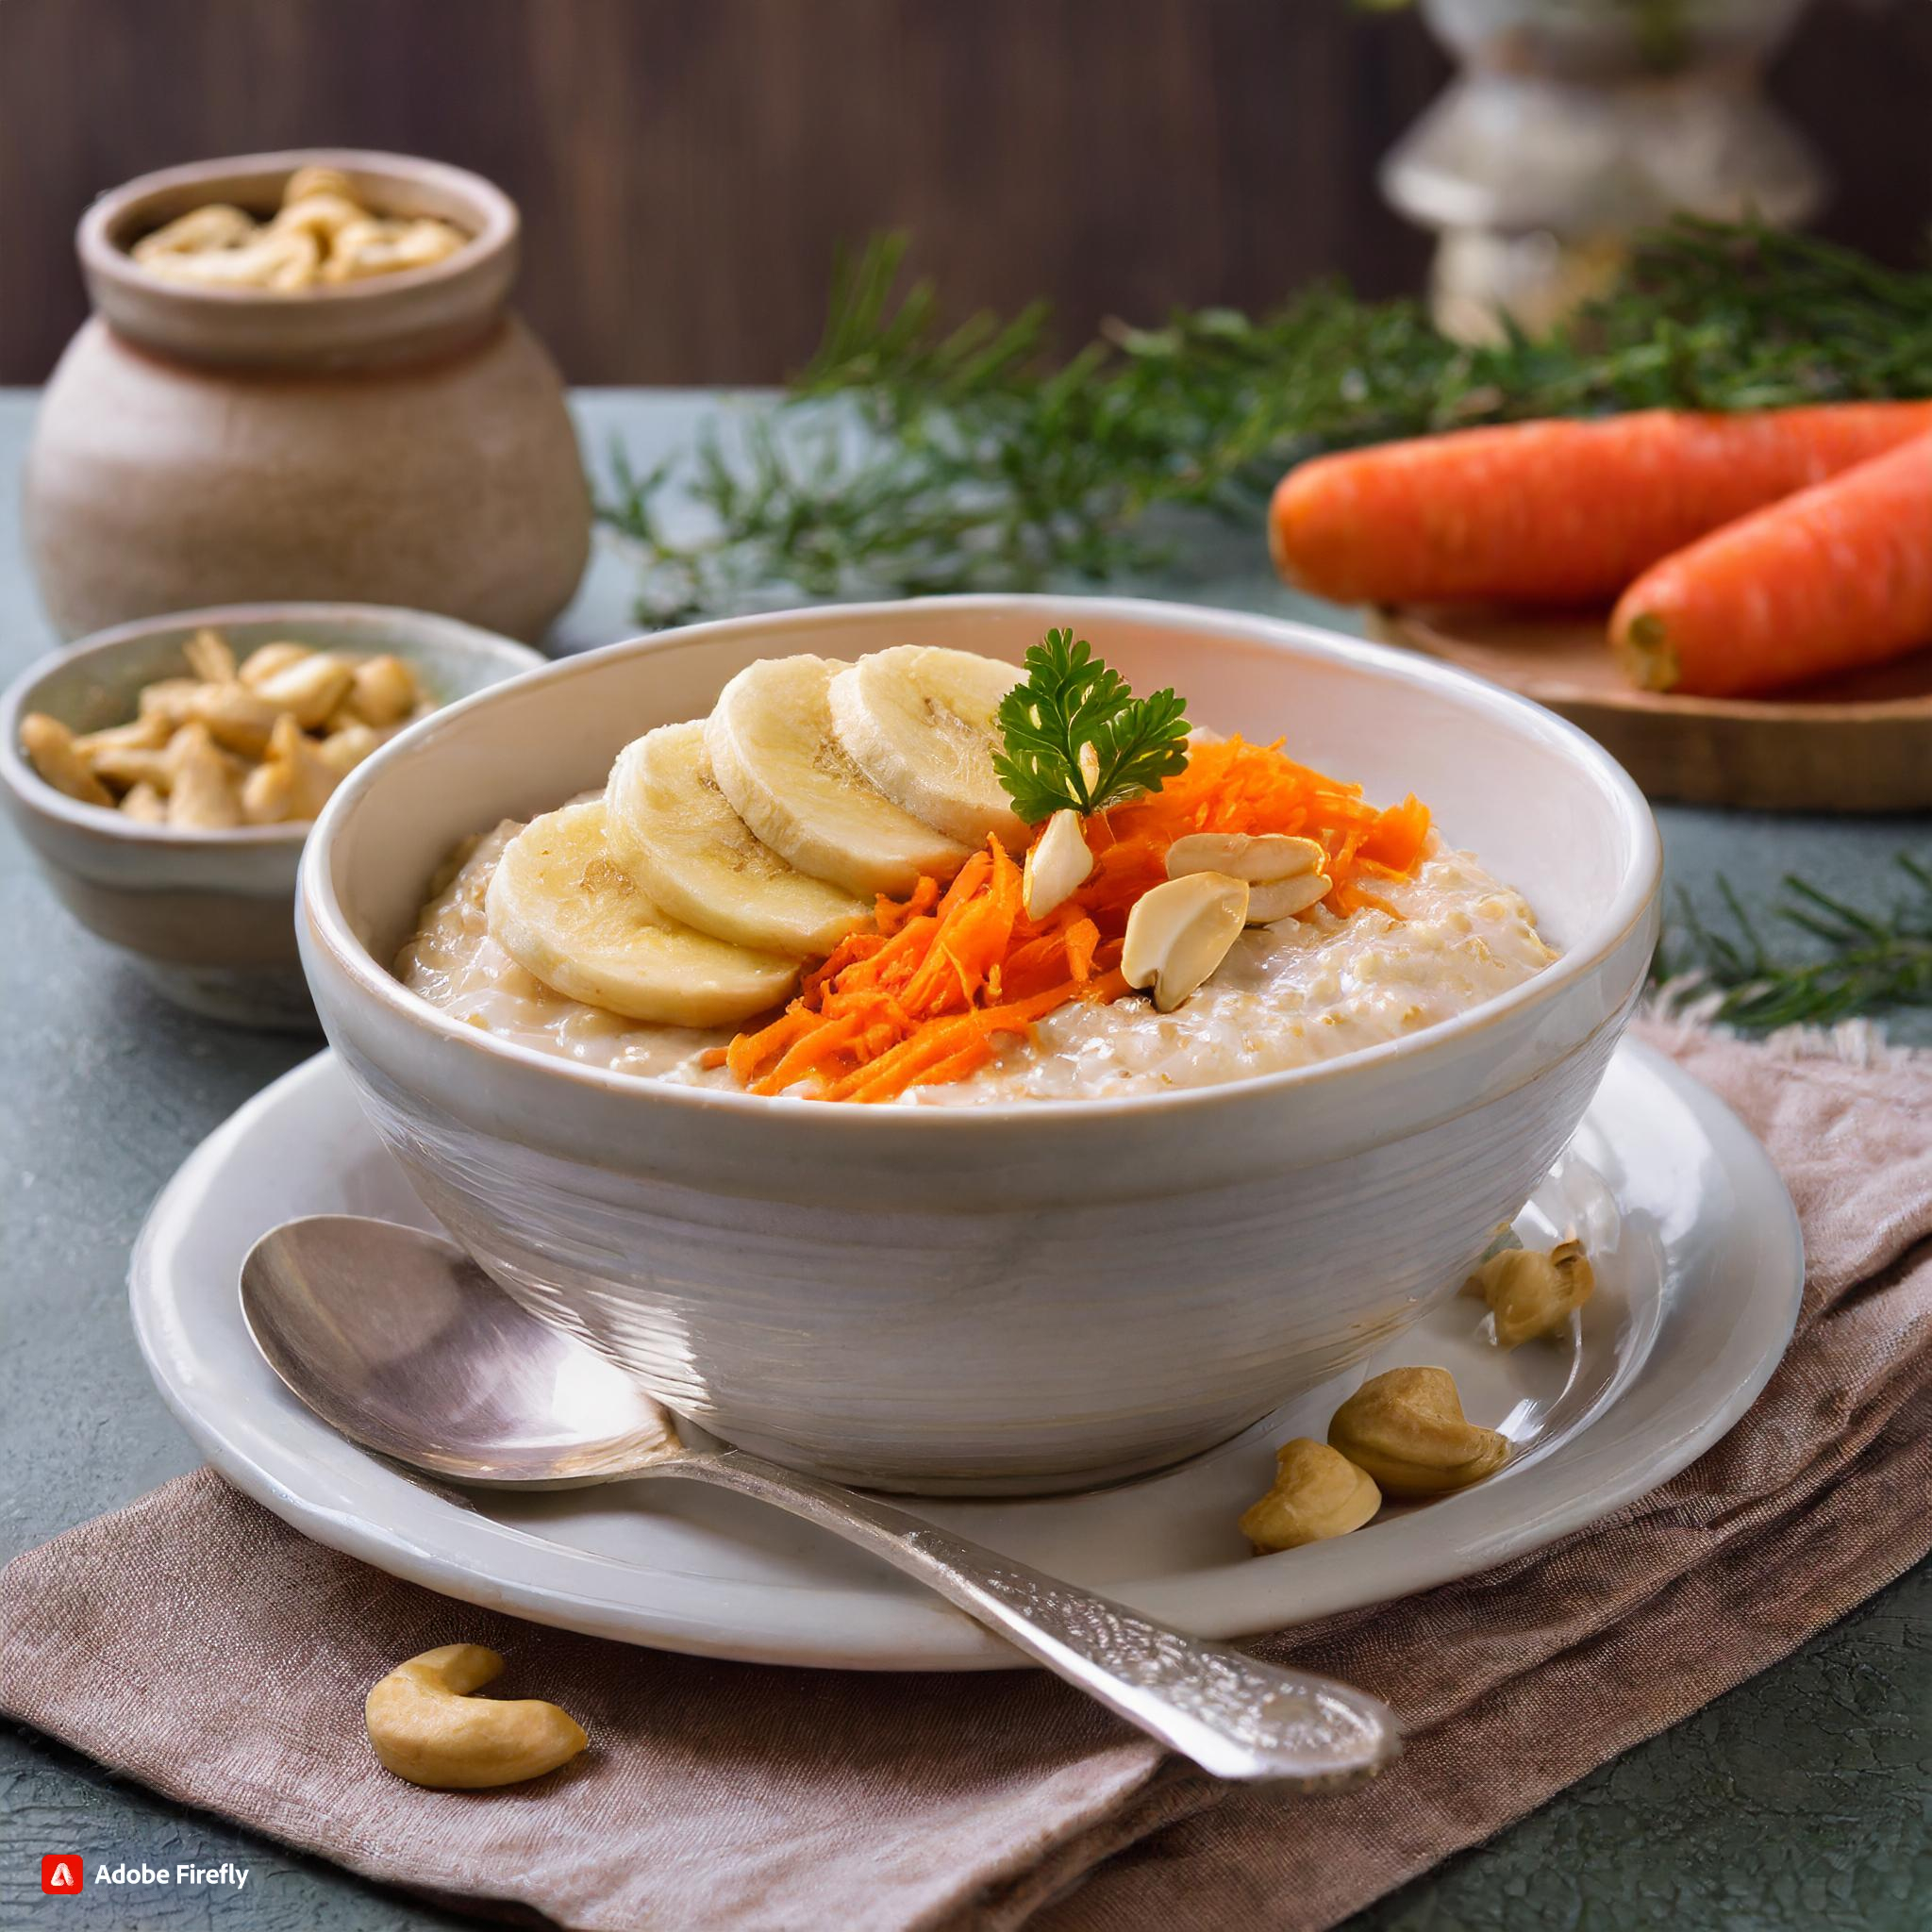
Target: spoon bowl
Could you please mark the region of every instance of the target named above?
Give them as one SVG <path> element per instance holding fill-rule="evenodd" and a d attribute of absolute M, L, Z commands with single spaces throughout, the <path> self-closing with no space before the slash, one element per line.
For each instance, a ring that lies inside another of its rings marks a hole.
<path fill-rule="evenodd" d="M 380 1220 L 322 1215 L 283 1224 L 257 1242 L 242 1267 L 241 1302 L 253 1339 L 281 1380 L 332 1428 L 379 1454 L 466 1485 L 552 1489 L 584 1486 L 633 1475 L 641 1465 L 681 1447 L 668 1414 L 622 1370 L 511 1300 L 454 1242 Z"/>

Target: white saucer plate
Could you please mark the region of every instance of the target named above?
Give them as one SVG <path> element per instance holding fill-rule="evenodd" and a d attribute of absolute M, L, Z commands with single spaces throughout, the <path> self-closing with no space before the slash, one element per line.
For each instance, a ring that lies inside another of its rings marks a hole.
<path fill-rule="evenodd" d="M 1735 1424 L 1770 1376 L 1791 1333 L 1802 1286 L 1802 1245 L 1790 1197 L 1760 1146 L 1720 1102 L 1654 1052 L 1626 1041 L 1572 1145 L 1517 1224 L 1526 1242 L 1577 1233 L 1591 1253 L 1600 1284 L 1569 1341 L 1496 1349 L 1479 1302 L 1457 1296 L 1355 1370 L 1179 1470 L 1106 1491 L 1041 1500 L 921 1503 L 934 1520 L 1200 1635 L 1241 1638 L 1426 1589 L 1535 1549 L 1606 1514 L 1681 1470 Z M 434 1226 L 370 1128 L 332 1056 L 323 1053 L 264 1091 L 201 1144 L 157 1200 L 133 1256 L 131 1289 L 135 1330 L 157 1386 L 212 1465 L 240 1489 L 313 1539 L 434 1591 L 547 1624 L 653 1647 L 765 1662 L 888 1670 L 1002 1668 L 1019 1659 L 981 1627 L 862 1553 L 778 1512 L 707 1487 L 660 1480 L 538 1494 L 453 1492 L 369 1455 L 330 1431 L 287 1393 L 256 1350 L 242 1319 L 236 1282 L 245 1251 L 268 1227 L 299 1215 L 347 1211 Z M 1333 1407 L 1366 1373 L 1425 1362 L 1451 1369 L 1472 1419 L 1504 1429 L 1516 1446 L 1505 1470 L 1469 1491 L 1386 1516 L 1348 1538 L 1259 1559 L 1248 1555 L 1235 1519 L 1268 1486 L 1274 1446 L 1295 1434 L 1322 1435 Z"/>

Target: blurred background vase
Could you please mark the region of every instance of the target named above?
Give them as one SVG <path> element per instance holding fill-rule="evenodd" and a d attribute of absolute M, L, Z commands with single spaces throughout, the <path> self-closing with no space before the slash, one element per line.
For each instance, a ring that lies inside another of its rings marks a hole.
<path fill-rule="evenodd" d="M 558 373 L 540 342 L 505 306 L 517 265 L 519 221 L 514 204 L 479 175 L 390 154 L 313 150 L 197 163 L 141 177 L 99 199 L 79 223 L 76 243 L 93 313 L 64 352 L 41 405 L 26 471 L 25 507 L 32 567 L 53 623 L 68 638 L 136 618 L 200 606 L 269 600 L 352 601 L 429 609 L 526 641 L 538 639 L 573 595 L 588 557 L 591 504 Z M 473 238 L 458 254 L 427 269 L 292 294 L 187 286 L 144 273 L 126 253 L 133 240 L 191 208 L 219 201 L 270 213 L 291 172 L 308 163 L 342 169 L 366 205 L 391 215 L 440 215 Z"/>
<path fill-rule="evenodd" d="M 1807 144 L 1763 94 L 1762 71 L 1802 14 L 1807 0 L 1421 0 L 1422 16 L 1461 64 L 1457 79 L 1385 159 L 1383 192 L 1399 211 L 1440 234 L 1430 290 L 1438 324 L 1466 341 L 1493 337 L 1503 314 L 1532 329 L 1547 326 L 1614 279 L 1633 234 L 1679 212 L 1793 226 L 1809 217 L 1824 195 L 1824 175 Z"/>

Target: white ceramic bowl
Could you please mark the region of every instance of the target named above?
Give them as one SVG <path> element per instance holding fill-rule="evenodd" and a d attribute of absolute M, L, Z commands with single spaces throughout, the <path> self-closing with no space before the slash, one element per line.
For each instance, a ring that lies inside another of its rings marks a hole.
<path fill-rule="evenodd" d="M 446 617 L 379 606 L 287 603 L 217 607 L 172 613 L 106 630 L 30 665 L 0 697 L 0 792 L 52 886 L 73 915 L 97 935 L 127 951 L 165 997 L 205 1016 L 278 1030 L 314 1030 L 315 1019 L 296 958 L 293 914 L 296 872 L 307 823 L 202 832 L 142 824 L 68 797 L 38 776 L 19 748 L 20 720 L 42 710 L 80 733 L 126 721 L 142 685 L 188 672 L 183 645 L 202 626 L 219 629 L 242 656 L 262 642 L 283 638 L 361 654 L 391 653 L 409 660 L 429 694 L 446 703 L 541 665 L 544 658 L 525 645 Z"/>
<path fill-rule="evenodd" d="M 1021 1492 L 1121 1478 L 1199 1452 L 1365 1355 L 1457 1286 L 1497 1223 L 1514 1215 L 1576 1126 L 1641 988 L 1656 936 L 1660 858 L 1651 811 L 1621 768 L 1579 732 L 1537 707 L 1436 664 L 1300 626 L 1205 609 L 1107 599 L 987 597 L 815 610 L 708 625 L 586 656 L 447 709 L 352 774 L 319 820 L 304 860 L 297 925 L 317 1008 L 375 1122 L 431 1208 L 508 1291 L 630 1368 L 673 1408 L 725 1438 L 798 1466 L 874 1487 Z M 1294 754 L 1394 799 L 1411 788 L 1433 806 L 1444 834 L 1525 892 L 1563 958 L 1505 997 L 1446 1024 L 1323 1065 L 1154 1098 L 961 1108 L 850 1108 L 650 1083 L 512 1045 L 445 1017 L 390 975 L 434 871 L 459 838 L 599 784 L 619 747 L 652 725 L 705 714 L 724 680 L 754 658 L 808 651 L 842 658 L 912 640 L 1016 658 L 1052 625 L 1071 625 L 1141 690 L 1174 682 L 1201 724 L 1289 741 Z"/>

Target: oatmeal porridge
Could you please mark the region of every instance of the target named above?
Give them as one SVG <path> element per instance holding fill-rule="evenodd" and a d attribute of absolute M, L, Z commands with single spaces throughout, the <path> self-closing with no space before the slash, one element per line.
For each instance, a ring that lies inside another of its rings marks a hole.
<path fill-rule="evenodd" d="M 1067 1007 L 1038 1021 L 1033 1041 L 1008 1042 L 987 1066 L 958 1082 L 910 1088 L 904 1099 L 938 1106 L 1026 1098 L 1084 1099 L 1206 1085 L 1324 1060 L 1422 1030 L 1495 998 L 1554 960 L 1522 896 L 1490 877 L 1470 855 L 1439 848 L 1388 895 L 1401 920 L 1371 908 L 1342 920 L 1323 908 L 1284 926 L 1245 929 L 1214 976 L 1179 1008 L 1164 1015 L 1139 1002 Z M 508 821 L 477 841 L 425 911 L 420 928 L 397 961 L 398 977 L 431 1002 L 497 1037 L 603 1068 L 708 1085 L 734 1085 L 726 1069 L 702 1067 L 702 1056 L 727 1043 L 731 1031 L 641 1024 L 552 991 L 491 939 L 486 910 L 487 887 L 504 846 L 520 827 Z"/>
<path fill-rule="evenodd" d="M 621 753 L 604 791 L 522 825 L 507 820 L 454 855 L 395 965 L 403 984 L 457 1018 L 497 1038 L 627 1074 L 771 1094 L 936 1106 L 1131 1096 L 1215 1084 L 1330 1059 L 1438 1025 L 1524 983 L 1555 958 L 1523 896 L 1442 840 L 1415 798 L 1385 809 L 1273 747 L 1191 731 L 1173 692 L 1140 701 L 1081 644 L 1057 632 L 1019 669 L 959 652 L 901 647 L 845 665 L 811 658 L 764 660 L 731 680 L 708 720 L 651 731 Z"/>

